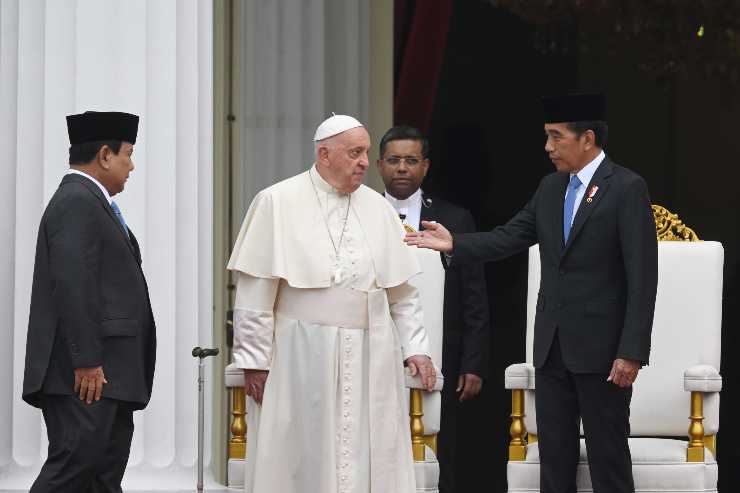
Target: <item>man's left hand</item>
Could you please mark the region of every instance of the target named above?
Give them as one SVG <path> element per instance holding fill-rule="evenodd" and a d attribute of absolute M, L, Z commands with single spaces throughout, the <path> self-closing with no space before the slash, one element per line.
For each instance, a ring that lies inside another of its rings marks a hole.
<path fill-rule="evenodd" d="M 612 382 L 620 387 L 625 388 L 630 387 L 636 379 L 640 368 L 640 362 L 636 360 L 617 358 L 614 362 L 609 376 L 607 380 Z"/>
<path fill-rule="evenodd" d="M 404 360 L 411 372 L 411 376 L 415 376 L 419 373 L 422 383 L 427 391 L 432 391 L 436 383 L 436 372 L 430 357 L 425 355 L 414 355 Z"/>
<path fill-rule="evenodd" d="M 482 385 L 482 379 L 477 375 L 469 373 L 459 375 L 456 392 L 461 392 L 459 400 L 461 402 L 477 397 L 481 391 Z"/>

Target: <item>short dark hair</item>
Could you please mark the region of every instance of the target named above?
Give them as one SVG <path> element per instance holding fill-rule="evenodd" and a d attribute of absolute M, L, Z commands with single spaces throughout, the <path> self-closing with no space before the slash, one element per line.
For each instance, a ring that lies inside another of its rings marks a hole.
<path fill-rule="evenodd" d="M 122 145 L 122 141 L 116 140 L 103 140 L 99 141 L 94 141 L 71 145 L 69 149 L 69 165 L 82 164 L 86 164 L 93 160 L 101 148 L 105 145 L 109 147 L 116 155 L 118 154 Z"/>
<path fill-rule="evenodd" d="M 588 130 L 592 130 L 595 135 L 595 143 L 598 147 L 603 149 L 606 145 L 608 140 L 608 125 L 606 121 L 602 121 L 586 121 L 570 122 L 566 124 L 568 129 L 574 132 L 579 137 Z"/>
<path fill-rule="evenodd" d="M 397 140 L 406 140 L 421 141 L 421 147 L 422 159 L 427 159 L 429 154 L 429 141 L 418 128 L 406 125 L 399 125 L 391 128 L 384 134 L 380 142 L 380 157 L 384 156 L 385 148 L 389 142 Z"/>

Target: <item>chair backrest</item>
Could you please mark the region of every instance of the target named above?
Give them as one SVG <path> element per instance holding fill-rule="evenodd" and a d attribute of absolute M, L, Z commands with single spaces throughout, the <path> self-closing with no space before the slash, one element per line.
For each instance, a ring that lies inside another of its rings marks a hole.
<path fill-rule="evenodd" d="M 642 369 L 635 385 L 631 406 L 631 432 L 633 436 L 685 436 L 689 425 L 689 393 L 683 390 L 683 373 L 688 367 L 703 364 L 720 369 L 723 266 L 724 254 L 721 242 L 702 242 L 660 241 L 659 246 L 659 266 L 658 285 L 652 337 L 650 365 Z M 540 264 L 539 249 L 537 245 L 530 248 L 527 308 L 526 360 L 531 364 L 535 310 L 540 280 Z M 707 395 L 704 406 L 705 434 L 709 435 L 717 432 L 719 424 L 719 394 Z"/>
<path fill-rule="evenodd" d="M 425 327 L 428 335 L 433 362 L 440 368 L 442 363 L 443 324 L 443 310 L 444 294 L 445 272 L 442 266 L 439 253 L 431 250 L 416 248 L 417 255 L 422 271 L 409 282 L 419 290 L 421 304 L 423 311 Z"/>

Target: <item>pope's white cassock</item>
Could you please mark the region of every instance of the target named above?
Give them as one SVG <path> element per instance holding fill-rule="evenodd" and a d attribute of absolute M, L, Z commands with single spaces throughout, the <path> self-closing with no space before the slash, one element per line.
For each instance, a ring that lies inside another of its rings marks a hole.
<path fill-rule="evenodd" d="M 248 423 L 245 492 L 252 493 L 410 493 L 415 491 L 408 413 L 404 403 L 403 360 L 412 355 L 430 355 L 417 289 L 406 282 L 420 271 L 414 251 L 402 242 L 403 228 L 396 213 L 383 196 L 363 185 L 351 194 L 339 194 L 314 168 L 261 191 L 250 206 L 227 268 L 238 272 L 234 317 L 234 360 L 239 368 L 269 370 L 262 406 L 247 398 Z M 334 252 L 339 239 L 339 252 Z"/>

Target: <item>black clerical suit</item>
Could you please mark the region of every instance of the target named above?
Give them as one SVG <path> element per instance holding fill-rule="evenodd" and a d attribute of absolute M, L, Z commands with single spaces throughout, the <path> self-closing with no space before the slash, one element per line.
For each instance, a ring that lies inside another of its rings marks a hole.
<path fill-rule="evenodd" d="M 573 222 L 568 241 L 564 244 L 563 220 L 564 200 L 570 174 L 558 172 L 546 176 L 527 205 L 509 222 L 489 232 L 454 235 L 452 265 L 501 259 L 539 243 L 541 260 L 541 282 L 536 308 L 534 351 L 537 395 L 536 404 L 541 470 L 541 492 L 546 493 L 575 493 L 575 473 L 579 452 L 579 415 L 583 422 L 593 486 L 596 493 L 634 492 L 628 444 L 630 388 L 623 389 L 605 381 L 616 357 L 648 363 L 657 281 L 657 245 L 655 228 L 646 182 L 633 172 L 615 164 L 607 156 L 599 166 L 585 192 Z"/>
<path fill-rule="evenodd" d="M 457 410 L 460 403 L 456 389 L 459 375 L 470 373 L 483 378 L 487 377 L 489 345 L 489 312 L 486 283 L 482 266 L 477 263 L 450 268 L 446 272 L 444 295 L 443 323 L 442 372 L 445 378 L 442 394 L 441 425 L 438 441 L 438 458 L 440 465 L 439 493 L 452 493 L 456 491 L 455 470 L 455 461 L 457 438 Z M 422 198 L 421 221 L 437 221 L 454 233 L 467 233 L 477 231 L 470 211 L 451 203 L 425 194 Z"/>
<path fill-rule="evenodd" d="M 38 235 L 27 341 L 23 399 L 32 405 L 42 409 L 49 434 L 49 456 L 30 492 L 118 492 L 128 457 L 133 430 L 132 411 L 146 407 L 151 394 L 156 350 L 155 328 L 138 244 L 131 230 L 125 231 L 99 187 L 90 178 L 69 173 L 63 179 L 42 217 Z M 102 366 L 108 383 L 104 384 L 100 401 L 88 405 L 74 394 L 74 368 Z"/>

